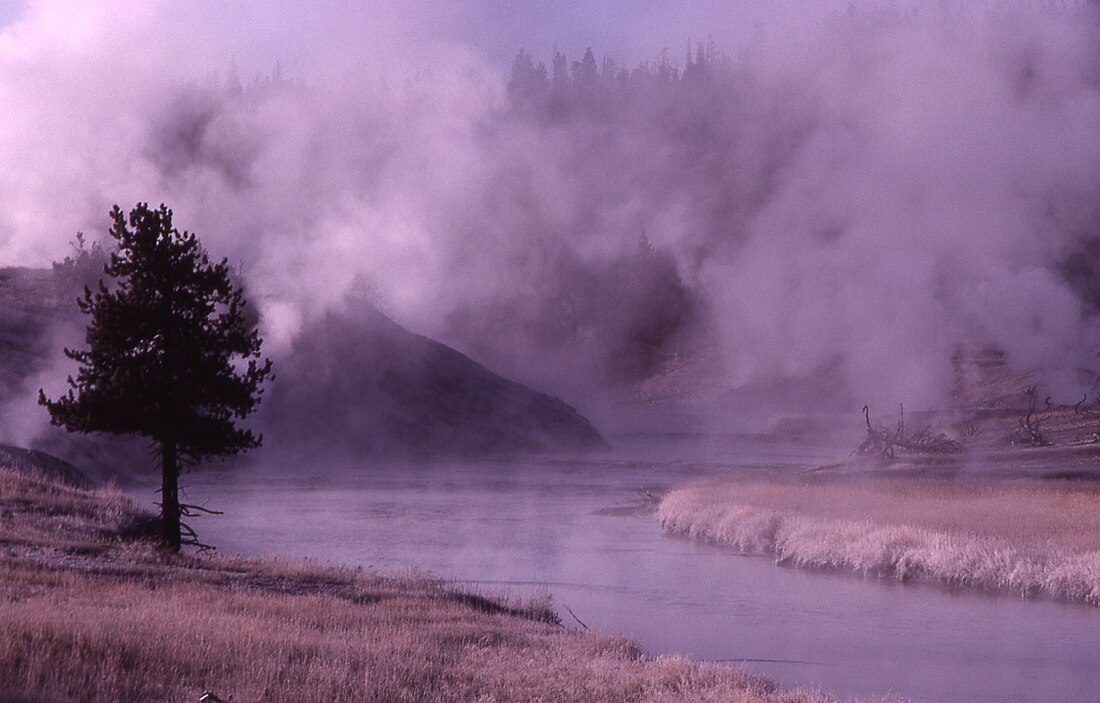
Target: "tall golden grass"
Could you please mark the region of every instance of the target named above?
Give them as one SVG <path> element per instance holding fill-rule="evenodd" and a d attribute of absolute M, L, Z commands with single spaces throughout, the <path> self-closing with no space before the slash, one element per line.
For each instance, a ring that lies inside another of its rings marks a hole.
<path fill-rule="evenodd" d="M 0 701 L 194 701 L 206 689 L 239 703 L 254 701 L 732 701 L 746 703 L 806 703 L 830 700 L 816 693 L 776 691 L 766 680 L 724 666 L 694 663 L 679 657 L 647 657 L 624 638 L 561 628 L 546 605 L 507 604 L 452 591 L 443 584 L 419 578 L 383 579 L 355 571 L 266 560 L 160 554 L 152 544 L 121 536 L 143 516 L 118 492 L 89 492 L 0 470 Z"/>
<path fill-rule="evenodd" d="M 1100 487 L 1093 484 L 1070 486 L 1036 482 L 962 482 L 928 479 L 890 479 L 863 477 L 805 480 L 709 480 L 670 491 L 658 505 L 658 516 L 665 530 L 733 548 L 743 554 L 773 554 L 778 564 L 847 571 L 902 580 L 918 579 L 956 586 L 993 590 L 1004 590 L 1100 605 Z"/>

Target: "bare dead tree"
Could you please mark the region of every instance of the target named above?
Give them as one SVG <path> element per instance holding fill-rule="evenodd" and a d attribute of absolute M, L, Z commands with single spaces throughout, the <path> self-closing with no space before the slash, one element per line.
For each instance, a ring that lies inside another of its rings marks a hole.
<path fill-rule="evenodd" d="M 909 435 L 900 439 L 899 445 L 908 452 L 918 454 L 945 454 L 963 451 L 963 445 L 958 441 L 949 437 L 943 433 L 933 432 L 930 427 L 926 426 L 920 428 Z"/>
<path fill-rule="evenodd" d="M 935 432 L 928 426 L 922 426 L 911 432 L 906 430 L 904 405 L 899 405 L 898 422 L 892 431 L 883 426 L 873 427 L 869 417 L 869 406 L 865 405 L 863 409 L 868 435 L 854 453 L 864 456 L 878 456 L 887 460 L 893 460 L 899 452 L 911 454 L 945 454 L 963 451 L 962 444 L 943 433 Z"/>
<path fill-rule="evenodd" d="M 1096 418 L 1100 417 L 1100 394 L 1098 394 L 1095 400 L 1089 403 L 1089 397 L 1087 391 L 1081 400 L 1074 405 L 1074 414 L 1091 418 Z"/>
<path fill-rule="evenodd" d="M 889 430 L 882 426 L 876 427 L 872 425 L 869 416 L 869 406 L 865 404 L 862 408 L 867 430 L 867 436 L 854 453 L 862 456 L 876 456 L 890 460 L 894 459 L 894 437 Z"/>
<path fill-rule="evenodd" d="M 1086 392 L 1083 396 L 1083 398 L 1074 405 L 1074 414 L 1077 415 L 1085 413 L 1087 409 L 1088 393 Z"/>
<path fill-rule="evenodd" d="M 958 433 L 963 437 L 971 438 L 980 436 L 983 432 L 982 428 L 973 420 L 967 420 L 959 425 L 957 428 Z"/>
<path fill-rule="evenodd" d="M 1037 411 L 1038 385 L 1032 385 L 1023 392 L 1028 402 L 1026 414 L 1018 420 L 1018 428 L 1008 434 L 1010 443 L 1016 446 L 1035 447 L 1047 447 L 1052 445 L 1043 432 L 1041 424 L 1049 418 L 1052 407 L 1048 396 L 1046 403 L 1046 411 L 1042 413 Z"/>

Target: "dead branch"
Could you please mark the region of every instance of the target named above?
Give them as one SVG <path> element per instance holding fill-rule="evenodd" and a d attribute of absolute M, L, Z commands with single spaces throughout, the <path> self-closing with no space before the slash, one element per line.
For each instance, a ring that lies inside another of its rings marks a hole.
<path fill-rule="evenodd" d="M 976 437 L 981 435 L 983 431 L 979 425 L 972 420 L 968 420 L 960 425 L 957 429 L 960 435 L 964 437 Z"/>
<path fill-rule="evenodd" d="M 894 439 L 889 430 L 881 426 L 877 427 L 873 426 L 869 417 L 869 406 L 865 404 L 863 408 L 863 412 L 867 429 L 867 436 L 854 453 L 863 456 L 876 456 L 886 459 L 894 459 Z"/>
<path fill-rule="evenodd" d="M 589 627 L 575 615 L 575 614 L 568 606 L 563 603 L 562 605 L 573 618 L 581 625 L 584 630 L 589 630 Z"/>
<path fill-rule="evenodd" d="M 1086 392 L 1081 400 L 1074 405 L 1074 415 L 1082 414 L 1085 410 L 1087 404 L 1088 398 L 1088 393 Z"/>
<path fill-rule="evenodd" d="M 1074 405 L 1074 414 L 1092 418 L 1100 417 L 1100 393 L 1093 402 L 1088 402 L 1088 394 L 1086 393 L 1082 400 Z"/>
<path fill-rule="evenodd" d="M 181 503 L 179 504 L 181 516 L 188 517 L 198 517 L 202 514 L 215 515 L 223 515 L 224 512 L 206 508 L 206 507 L 193 504 Z"/>
<path fill-rule="evenodd" d="M 213 551 L 216 549 L 214 546 L 201 542 L 198 537 L 197 532 L 189 525 L 181 521 L 180 526 L 181 537 L 180 544 L 185 545 L 194 546 L 198 548 L 200 552 Z"/>
<path fill-rule="evenodd" d="M 899 404 L 899 414 L 896 426 L 892 432 L 881 425 L 877 427 L 873 426 L 869 418 L 869 407 L 865 404 L 863 411 L 867 428 L 867 436 L 854 453 L 864 456 L 877 456 L 887 460 L 894 460 L 898 452 L 914 454 L 942 454 L 959 452 L 963 450 L 962 444 L 942 433 L 933 432 L 929 426 L 921 427 L 911 433 L 906 430 L 904 406 Z"/>
<path fill-rule="evenodd" d="M 960 452 L 963 448 L 961 443 L 949 437 L 945 433 L 934 433 L 929 426 L 925 426 L 907 436 L 901 437 L 897 442 L 898 446 L 908 452 L 918 454 L 942 454 Z"/>
<path fill-rule="evenodd" d="M 1017 446 L 1036 447 L 1045 447 L 1052 446 L 1051 442 L 1046 438 L 1041 428 L 1042 423 L 1050 417 L 1050 406 L 1049 397 L 1046 404 L 1048 411 L 1044 413 L 1037 413 L 1037 405 L 1038 389 L 1037 385 L 1032 385 L 1023 392 L 1028 400 L 1028 407 L 1025 415 L 1018 420 L 1018 428 L 1009 434 L 1010 443 Z"/>

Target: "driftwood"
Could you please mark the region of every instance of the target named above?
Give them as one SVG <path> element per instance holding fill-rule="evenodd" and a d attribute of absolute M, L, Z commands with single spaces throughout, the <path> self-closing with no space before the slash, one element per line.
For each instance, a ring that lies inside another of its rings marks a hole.
<path fill-rule="evenodd" d="M 933 432 L 929 426 L 923 426 L 911 432 L 906 431 L 904 405 L 899 406 L 900 411 L 896 427 L 891 430 L 882 425 L 876 426 L 872 425 L 869 415 L 869 406 L 863 405 L 863 412 L 867 429 L 867 436 L 854 453 L 863 456 L 875 456 L 889 460 L 895 459 L 898 453 L 919 454 L 944 454 L 960 452 L 963 448 L 959 442 L 942 433 Z"/>
<path fill-rule="evenodd" d="M 569 607 L 563 603 L 563 606 L 565 609 L 581 627 L 585 630 L 589 630 L 589 628 Z"/>

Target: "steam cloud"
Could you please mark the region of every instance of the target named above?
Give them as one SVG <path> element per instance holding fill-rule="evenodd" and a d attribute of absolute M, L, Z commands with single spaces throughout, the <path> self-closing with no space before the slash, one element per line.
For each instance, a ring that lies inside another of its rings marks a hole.
<path fill-rule="evenodd" d="M 400 323 L 459 347 L 498 370 L 584 404 L 590 388 L 623 390 L 678 358 L 704 359 L 729 387 L 830 376 L 840 379 L 840 396 L 863 403 L 937 405 L 951 389 L 951 356 L 957 349 L 997 345 L 1020 367 L 1036 369 L 1054 394 L 1080 393 L 1079 369 L 1095 367 L 1100 333 L 1093 259 L 1100 250 L 1100 77 L 1098 21 L 1092 5 L 951 4 L 929 10 L 873 5 L 841 13 L 781 12 L 754 28 L 711 22 L 712 45 L 658 59 L 634 20 L 625 35 L 605 37 L 617 65 L 571 53 L 556 82 L 553 56 L 535 51 L 553 41 L 534 26 L 512 74 L 499 46 L 480 45 L 493 21 L 528 27 L 548 11 L 496 13 L 484 2 L 469 17 L 447 5 L 383 3 L 369 13 L 329 2 L 312 14 L 283 9 L 257 29 L 265 8 L 249 4 L 229 18 L 211 4 L 34 2 L 0 36 L 0 263 L 42 266 L 63 256 L 75 232 L 101 233 L 112 203 L 167 202 L 216 255 L 240 262 L 276 354 L 327 310 L 359 296 L 376 301 Z M 651 17 L 679 43 L 693 19 L 654 2 Z M 592 31 L 562 20 L 557 31 Z M 247 62 L 265 60 L 259 80 Z"/>

